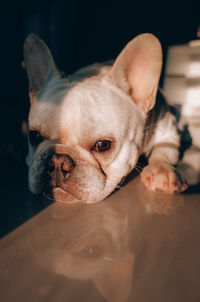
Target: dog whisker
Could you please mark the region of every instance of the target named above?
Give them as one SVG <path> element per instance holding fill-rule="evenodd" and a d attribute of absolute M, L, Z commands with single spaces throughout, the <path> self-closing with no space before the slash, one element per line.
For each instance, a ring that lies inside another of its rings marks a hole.
<path fill-rule="evenodd" d="M 134 169 L 140 174 L 141 174 L 141 170 L 137 167 L 135 165 Z"/>
<path fill-rule="evenodd" d="M 145 166 L 145 164 L 139 163 L 138 163 L 137 162 L 136 167 L 140 168 L 144 168 Z"/>
<path fill-rule="evenodd" d="M 157 123 L 154 123 L 152 124 L 145 127 L 144 126 L 144 130 L 148 130 L 149 129 L 157 126 Z"/>
<path fill-rule="evenodd" d="M 115 262 L 119 263 L 119 261 L 115 259 L 109 257 L 105 257 L 102 259 Z"/>

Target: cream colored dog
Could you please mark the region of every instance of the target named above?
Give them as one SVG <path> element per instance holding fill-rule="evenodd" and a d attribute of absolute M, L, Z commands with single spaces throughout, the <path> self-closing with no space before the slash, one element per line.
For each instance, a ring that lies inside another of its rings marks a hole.
<path fill-rule="evenodd" d="M 157 38 L 151 34 L 141 34 L 128 43 L 112 65 L 95 64 L 77 71 L 73 75 L 63 78 L 57 69 L 49 50 L 43 41 L 36 34 L 32 34 L 25 40 L 24 51 L 24 60 L 30 84 L 30 98 L 31 104 L 29 116 L 29 154 L 27 158 L 27 163 L 29 167 L 29 188 L 34 193 L 44 193 L 51 199 L 67 202 L 81 201 L 88 203 L 98 202 L 108 196 L 118 185 L 121 181 L 135 166 L 140 155 L 144 153 L 148 157 L 149 163 L 143 170 L 141 177 L 142 182 L 151 190 L 159 189 L 167 193 L 179 192 L 184 190 L 188 185 L 178 176 L 173 165 L 177 164 L 179 156 L 179 139 L 174 116 L 170 113 L 162 95 L 158 90 L 158 86 L 162 65 L 162 53 L 161 46 Z"/>

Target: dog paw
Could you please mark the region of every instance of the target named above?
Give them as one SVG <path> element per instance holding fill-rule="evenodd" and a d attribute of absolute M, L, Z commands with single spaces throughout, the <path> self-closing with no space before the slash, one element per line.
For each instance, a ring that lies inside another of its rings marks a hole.
<path fill-rule="evenodd" d="M 186 181 L 179 174 L 174 167 L 168 164 L 158 163 L 154 163 L 156 164 L 150 164 L 146 166 L 143 170 L 141 174 L 141 180 L 148 189 L 152 191 L 159 190 L 169 194 L 182 192 L 186 190 L 188 186 Z"/>

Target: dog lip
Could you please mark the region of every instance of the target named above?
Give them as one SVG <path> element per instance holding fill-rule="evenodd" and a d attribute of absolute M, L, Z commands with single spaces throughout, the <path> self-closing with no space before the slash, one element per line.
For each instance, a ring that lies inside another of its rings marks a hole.
<path fill-rule="evenodd" d="M 67 191 L 66 191 L 60 187 L 56 186 L 57 187 L 52 188 L 52 190 L 50 194 L 46 192 L 43 192 L 44 196 L 51 200 L 61 202 L 67 203 L 71 203 L 80 202 L 80 201 L 76 196 L 71 193 Z"/>

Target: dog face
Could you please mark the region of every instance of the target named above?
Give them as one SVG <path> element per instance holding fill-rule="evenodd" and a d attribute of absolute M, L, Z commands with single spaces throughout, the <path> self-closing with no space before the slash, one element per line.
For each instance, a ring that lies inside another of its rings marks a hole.
<path fill-rule="evenodd" d="M 68 202 L 82 201 L 88 203 L 98 202 L 110 194 L 127 174 L 133 169 L 142 150 L 146 114 L 154 106 L 162 62 L 162 55 L 160 45 L 157 39 L 149 34 L 139 36 L 130 42 L 121 53 L 112 66 L 96 64 L 81 70 L 66 78 L 62 78 L 55 65 L 49 50 L 40 38 L 32 34 L 27 39 L 24 46 L 24 58 L 30 85 L 30 98 L 31 104 L 29 116 L 29 153 L 27 159 L 27 163 L 29 167 L 29 188 L 34 193 L 44 193 L 50 198 L 61 201 Z"/>

